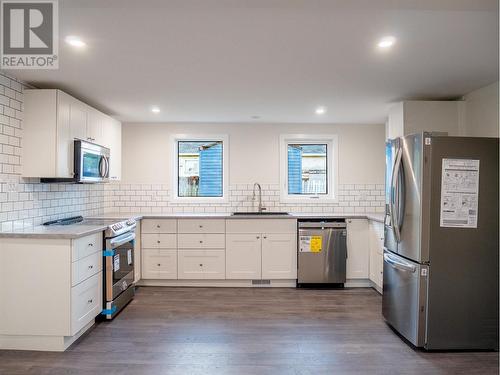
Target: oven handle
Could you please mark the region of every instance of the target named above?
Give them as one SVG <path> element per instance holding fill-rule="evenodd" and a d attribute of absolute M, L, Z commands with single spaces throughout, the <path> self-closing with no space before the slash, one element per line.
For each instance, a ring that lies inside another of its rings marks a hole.
<path fill-rule="evenodd" d="M 129 232 L 111 239 L 110 242 L 111 248 L 114 249 L 126 243 L 133 241 L 135 238 L 135 233 L 133 232 Z"/>

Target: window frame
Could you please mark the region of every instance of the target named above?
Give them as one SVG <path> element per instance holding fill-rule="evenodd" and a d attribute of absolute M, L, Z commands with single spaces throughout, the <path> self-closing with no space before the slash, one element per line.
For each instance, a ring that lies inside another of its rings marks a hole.
<path fill-rule="evenodd" d="M 280 201 L 283 203 L 306 203 L 325 202 L 333 203 L 338 202 L 338 136 L 333 134 L 320 134 L 316 135 L 296 134 L 282 134 L 280 137 Z M 323 144 L 327 144 L 327 152 L 326 156 L 327 160 L 326 170 L 327 180 L 327 194 L 288 194 L 288 145 L 293 144 L 313 144 L 311 145 Z"/>
<path fill-rule="evenodd" d="M 176 134 L 171 136 L 171 160 L 172 170 L 171 193 L 172 191 L 171 201 L 175 203 L 189 203 L 194 204 L 201 203 L 227 203 L 229 200 L 229 164 L 228 160 L 229 156 L 229 138 L 227 134 L 203 134 L 199 135 L 181 134 Z M 189 197 L 178 197 L 178 191 L 179 183 L 178 178 L 179 172 L 178 149 L 178 141 L 189 142 L 189 141 L 196 142 L 204 141 L 209 142 L 222 142 L 222 161 L 223 165 L 222 172 L 222 197 L 197 197 L 193 196 Z"/>

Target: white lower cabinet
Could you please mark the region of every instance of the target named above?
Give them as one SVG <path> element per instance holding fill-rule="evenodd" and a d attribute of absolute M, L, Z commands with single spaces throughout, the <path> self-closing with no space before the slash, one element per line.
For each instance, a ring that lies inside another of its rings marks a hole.
<path fill-rule="evenodd" d="M 235 280 L 240 279 L 265 280 L 284 280 L 297 279 L 297 221 L 293 219 L 235 219 L 226 221 L 226 278 Z"/>
<path fill-rule="evenodd" d="M 383 257 L 384 235 L 384 231 L 383 224 L 375 221 L 370 221 L 369 226 L 369 233 L 370 263 L 369 267 L 370 275 L 370 279 L 376 286 L 381 292 L 383 285 Z"/>
<path fill-rule="evenodd" d="M 71 299 L 72 303 L 71 312 L 71 334 L 74 335 L 96 317 L 102 310 L 102 271 L 82 282 L 71 289 Z"/>
<path fill-rule="evenodd" d="M 296 240 L 297 238 L 295 234 L 263 234 L 262 239 L 262 279 L 293 279 L 297 278 L 297 250 Z"/>
<path fill-rule="evenodd" d="M 225 250 L 197 250 L 192 249 L 188 250 L 178 250 L 178 279 L 225 279 Z"/>
<path fill-rule="evenodd" d="M 347 251 L 346 274 L 346 279 L 369 279 L 369 249 L 368 226 L 368 219 L 347 219 Z"/>
<path fill-rule="evenodd" d="M 102 232 L 76 239 L 26 238 L 1 238 L 0 243 L 0 286 L 0 330 L 0 349 L 63 351 L 89 328 L 102 310 L 102 241 Z"/>
<path fill-rule="evenodd" d="M 262 253 L 261 248 L 262 244 L 261 236 L 257 234 L 226 234 L 226 279 L 261 279 L 262 273 Z"/>
<path fill-rule="evenodd" d="M 177 250 L 159 249 L 142 249 L 142 278 L 147 279 L 177 279 Z"/>

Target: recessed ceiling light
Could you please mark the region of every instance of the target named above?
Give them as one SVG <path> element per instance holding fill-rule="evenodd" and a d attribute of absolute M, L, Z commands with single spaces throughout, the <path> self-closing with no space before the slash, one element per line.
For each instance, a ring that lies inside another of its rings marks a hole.
<path fill-rule="evenodd" d="M 157 106 L 153 106 L 151 109 L 152 112 L 156 114 L 160 113 L 160 108 Z"/>
<path fill-rule="evenodd" d="M 395 44 L 396 40 L 396 38 L 392 36 L 387 36 L 380 39 L 380 40 L 377 44 L 378 47 L 382 49 L 387 49 L 391 47 Z"/>
<path fill-rule="evenodd" d="M 250 117 L 253 119 L 260 119 L 261 117 L 257 115 L 254 115 Z"/>
<path fill-rule="evenodd" d="M 318 115 L 322 115 L 326 113 L 326 107 L 322 106 L 318 106 L 315 110 L 315 113 Z"/>
<path fill-rule="evenodd" d="M 65 38 L 65 42 L 73 47 L 82 48 L 86 46 L 86 43 L 80 38 L 76 36 L 68 36 Z"/>

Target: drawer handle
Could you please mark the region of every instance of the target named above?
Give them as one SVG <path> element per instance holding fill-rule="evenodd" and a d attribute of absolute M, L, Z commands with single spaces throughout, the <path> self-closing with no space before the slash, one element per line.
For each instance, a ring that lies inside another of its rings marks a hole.
<path fill-rule="evenodd" d="M 93 299 L 89 299 L 88 302 L 90 304 L 94 303 L 93 302 Z"/>

